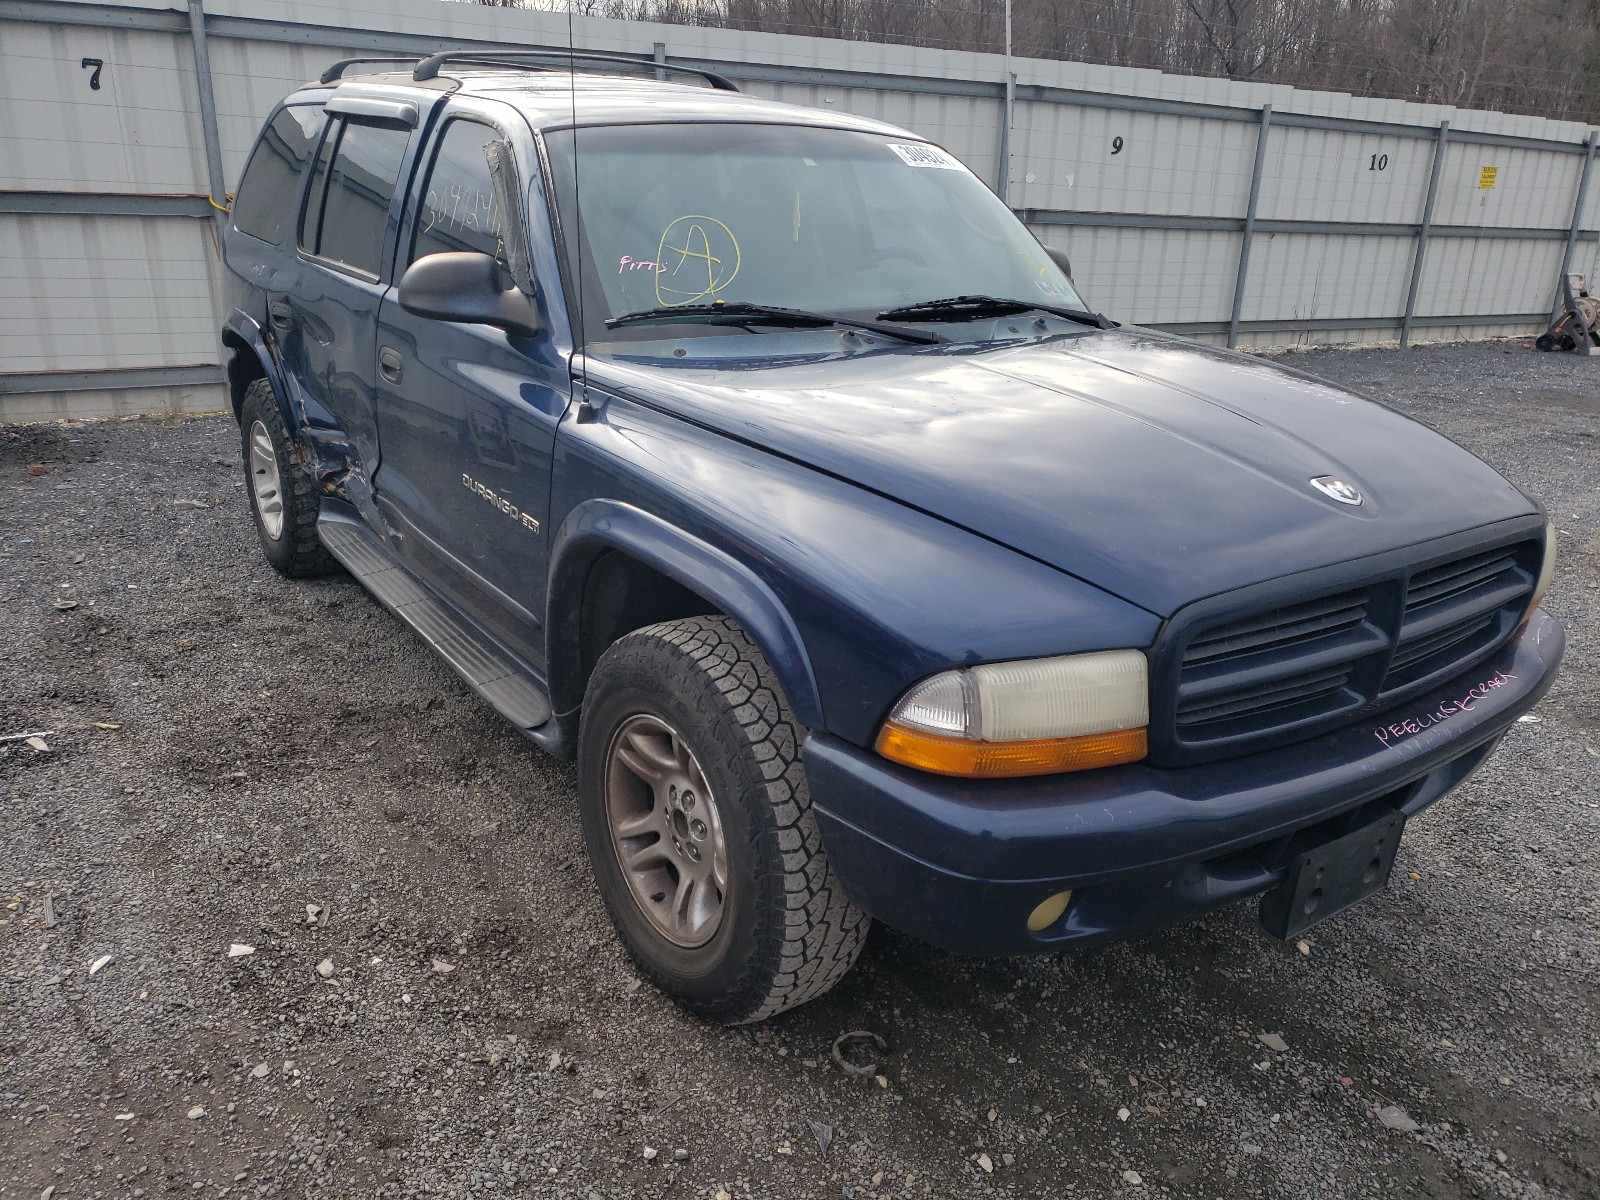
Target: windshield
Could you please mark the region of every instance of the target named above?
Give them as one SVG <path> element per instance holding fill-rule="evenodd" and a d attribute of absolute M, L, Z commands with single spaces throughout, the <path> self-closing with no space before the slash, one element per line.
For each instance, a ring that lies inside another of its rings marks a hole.
<path fill-rule="evenodd" d="M 585 340 L 614 341 L 663 337 L 661 325 L 604 326 L 607 320 L 648 309 L 727 303 L 758 304 L 861 318 L 917 302 L 976 294 L 1076 309 L 1084 306 L 1071 284 L 1032 235 L 988 188 L 946 152 L 924 143 L 859 132 L 788 126 L 711 123 L 589 127 L 553 132 L 546 137 L 570 267 L 582 270 Z M 726 335 L 726 326 L 703 330 Z"/>

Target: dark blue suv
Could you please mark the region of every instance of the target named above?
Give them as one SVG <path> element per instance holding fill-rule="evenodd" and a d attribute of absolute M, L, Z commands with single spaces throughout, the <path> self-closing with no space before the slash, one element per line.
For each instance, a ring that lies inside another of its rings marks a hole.
<path fill-rule="evenodd" d="M 353 77 L 341 62 L 274 111 L 246 167 L 225 240 L 231 305 L 223 331 L 260 541 L 272 565 L 293 576 L 344 566 L 537 744 L 579 761 L 579 810 L 601 895 L 641 970 L 691 1009 L 723 1022 L 758 1020 L 823 993 L 851 967 L 873 917 L 952 951 L 1006 955 L 1137 930 L 1259 893 L 1266 929 L 1286 938 L 1385 885 L 1405 821 L 1468 776 L 1551 683 L 1564 645 L 1561 627 L 1538 607 L 1554 564 L 1541 506 L 1453 443 L 1379 406 L 1297 373 L 1106 320 L 1076 292 L 1064 255 L 1045 249 L 977 178 L 937 146 L 879 122 L 752 100 L 715 76 L 588 56 L 448 52 Z"/>

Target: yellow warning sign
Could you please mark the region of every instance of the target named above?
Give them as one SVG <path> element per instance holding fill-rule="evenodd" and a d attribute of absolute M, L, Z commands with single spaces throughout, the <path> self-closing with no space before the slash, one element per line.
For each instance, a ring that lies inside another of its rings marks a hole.
<path fill-rule="evenodd" d="M 1496 187 L 1498 172 L 1498 166 L 1480 166 L 1477 188 L 1481 190 L 1490 190 Z"/>

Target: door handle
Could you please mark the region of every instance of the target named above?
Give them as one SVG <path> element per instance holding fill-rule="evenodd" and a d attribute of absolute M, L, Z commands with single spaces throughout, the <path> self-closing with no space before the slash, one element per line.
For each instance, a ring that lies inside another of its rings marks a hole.
<path fill-rule="evenodd" d="M 286 330 L 291 326 L 293 315 L 292 309 L 288 301 L 279 299 L 270 301 L 268 306 L 271 323 L 280 330 Z"/>
<path fill-rule="evenodd" d="M 398 384 L 402 377 L 402 358 L 399 351 L 390 347 L 382 347 L 379 352 L 378 360 L 380 374 L 384 380 L 392 384 Z"/>

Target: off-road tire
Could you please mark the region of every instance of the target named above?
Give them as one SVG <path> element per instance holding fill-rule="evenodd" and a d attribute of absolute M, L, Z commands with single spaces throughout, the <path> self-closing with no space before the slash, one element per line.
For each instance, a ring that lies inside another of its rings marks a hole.
<path fill-rule="evenodd" d="M 759 1021 L 815 998 L 830 990 L 854 965 L 870 926 L 870 918 L 844 895 L 823 852 L 800 755 L 804 731 L 794 720 L 771 668 L 741 625 L 725 616 L 701 616 L 649 626 L 619 639 L 601 656 L 587 687 L 579 738 L 579 781 L 582 823 L 597 882 L 610 916 L 640 971 L 685 1007 L 710 1020 L 730 1025 Z M 611 744 L 623 725 L 643 713 L 672 725 L 693 752 L 716 801 L 727 851 L 728 879 L 720 924 L 707 943 L 689 950 L 676 945 L 656 928 L 626 882 L 608 823 L 605 779 Z"/>
<path fill-rule="evenodd" d="M 279 410 L 269 382 L 264 378 L 253 381 L 246 390 L 240 412 L 241 450 L 246 478 L 246 489 L 254 524 L 265 558 L 279 573 L 292 578 L 314 577 L 338 570 L 338 564 L 321 542 L 316 531 L 319 503 L 314 480 L 295 462 L 292 439 Z M 274 539 L 268 532 L 260 512 L 251 478 L 250 432 L 258 421 L 270 436 L 276 460 L 283 503 L 283 525 L 280 535 Z"/>

